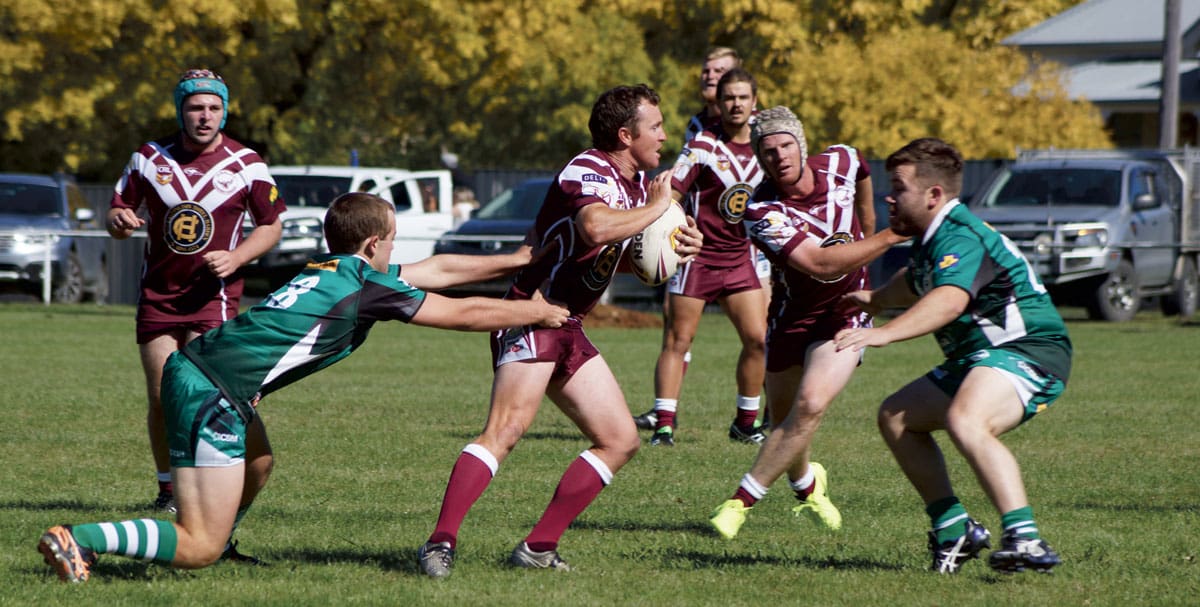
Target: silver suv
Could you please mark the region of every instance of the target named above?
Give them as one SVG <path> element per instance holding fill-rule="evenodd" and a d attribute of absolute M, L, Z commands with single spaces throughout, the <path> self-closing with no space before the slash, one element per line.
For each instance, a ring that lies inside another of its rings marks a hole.
<path fill-rule="evenodd" d="M 51 300 L 63 303 L 78 303 L 88 294 L 98 303 L 107 300 L 109 286 L 106 255 L 107 233 L 100 229 L 96 214 L 77 185 L 64 175 L 0 174 L 0 285 L 17 288 L 22 291 L 40 296 L 43 290 L 44 269 L 48 250 L 51 269 Z"/>

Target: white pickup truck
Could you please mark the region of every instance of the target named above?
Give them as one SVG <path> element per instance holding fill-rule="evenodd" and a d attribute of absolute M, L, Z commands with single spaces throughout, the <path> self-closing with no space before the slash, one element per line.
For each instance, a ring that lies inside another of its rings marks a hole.
<path fill-rule="evenodd" d="M 414 171 L 392 168 L 348 166 L 271 166 L 270 171 L 288 208 L 282 215 L 282 236 L 279 244 L 257 261 L 258 268 L 270 274 L 289 277 L 312 256 L 328 250 L 323 237 L 323 218 L 330 202 L 342 193 L 362 191 L 377 195 L 392 203 L 396 207 L 397 232 L 391 263 L 403 264 L 420 260 L 432 254 L 434 244 L 441 235 L 453 227 L 451 173 L 446 170 Z"/>

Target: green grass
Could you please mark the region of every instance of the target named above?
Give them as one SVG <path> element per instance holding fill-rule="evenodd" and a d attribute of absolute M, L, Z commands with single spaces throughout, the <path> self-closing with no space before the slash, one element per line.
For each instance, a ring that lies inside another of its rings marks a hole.
<path fill-rule="evenodd" d="M 827 416 L 814 445 L 815 458 L 830 468 L 832 495 L 846 519 L 843 533 L 831 536 L 790 517 L 793 499 L 782 481 L 753 512 L 737 541 L 725 542 L 707 532 L 705 519 L 712 508 L 731 494 L 756 452 L 724 437 L 732 412 L 736 336 L 721 315 L 705 316 L 686 380 L 676 449 L 643 449 L 565 535 L 560 550 L 577 571 L 565 574 L 511 570 L 502 561 L 540 515 L 564 467 L 588 444 L 550 403 L 465 521 L 454 576 L 441 582 L 423 578 L 413 555 L 433 527 L 448 472 L 459 451 L 483 426 L 490 383 L 487 337 L 381 323 L 361 351 L 341 364 L 267 398 L 260 408 L 276 453 L 276 473 L 238 532 L 242 550 L 273 563 L 264 569 L 227 564 L 189 573 L 113 556 L 103 556 L 91 582 L 77 587 L 58 583 L 35 550 L 37 536 L 50 524 L 152 517 L 153 478 L 144 430 L 144 392 L 130 307 L 0 305 L 0 412 L 0 604 L 498 605 L 1059 605 L 1194 605 L 1200 589 L 1197 543 L 1200 520 L 1200 409 L 1196 401 L 1200 328 L 1149 314 L 1123 325 L 1070 321 L 1076 352 L 1075 369 L 1064 397 L 1044 414 L 1004 439 L 1018 455 L 1042 532 L 1065 559 L 1054 575 L 999 576 L 975 561 L 952 579 L 928 573 L 923 509 L 876 433 L 873 416 L 879 400 L 941 359 L 930 337 L 874 351 Z M 650 403 L 659 330 L 592 330 L 588 332 L 606 355 L 636 414 Z M 960 456 L 946 453 L 959 493 L 972 514 L 998 534 L 999 521 Z"/>

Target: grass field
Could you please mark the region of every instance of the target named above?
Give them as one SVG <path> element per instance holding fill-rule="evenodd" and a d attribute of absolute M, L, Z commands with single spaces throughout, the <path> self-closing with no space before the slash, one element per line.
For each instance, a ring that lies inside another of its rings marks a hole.
<path fill-rule="evenodd" d="M 1183 325 L 1148 313 L 1125 325 L 1070 321 L 1076 366 L 1065 396 L 1049 410 L 1005 439 L 1019 457 L 1041 530 L 1065 561 L 1053 575 L 1000 576 L 974 561 L 956 578 L 929 573 L 923 508 L 876 433 L 873 416 L 879 400 L 941 359 L 931 337 L 872 351 L 817 433 L 814 458 L 830 469 L 831 494 L 846 519 L 841 534 L 825 534 L 789 514 L 794 501 L 782 480 L 754 511 L 736 541 L 724 542 L 706 530 L 708 512 L 732 493 L 756 451 L 724 437 L 732 412 L 736 336 L 721 315 L 705 316 L 682 398 L 677 448 L 644 448 L 566 534 L 560 548 L 576 572 L 514 571 L 502 562 L 541 513 L 563 469 L 587 445 L 568 421 L 549 404 L 465 521 L 454 576 L 441 582 L 422 577 L 413 553 L 432 529 L 451 464 L 483 424 L 491 375 L 486 337 L 382 323 L 355 357 L 267 398 L 260 408 L 276 453 L 276 474 L 238 531 L 242 551 L 270 561 L 268 569 L 225 564 L 190 573 L 105 555 L 87 585 L 60 585 L 34 548 L 40 532 L 52 524 L 154 516 L 147 508 L 155 489 L 144 429 L 144 390 L 135 345 L 132 307 L 0 305 L 0 408 L 6 420 L 0 431 L 0 605 L 531 605 L 1195 605 L 1200 599 L 1200 485 L 1197 470 L 1200 465 L 1200 324 Z M 589 330 L 613 368 L 635 413 L 649 407 L 659 330 Z M 959 494 L 971 513 L 999 536 L 999 521 L 961 458 L 947 452 Z"/>

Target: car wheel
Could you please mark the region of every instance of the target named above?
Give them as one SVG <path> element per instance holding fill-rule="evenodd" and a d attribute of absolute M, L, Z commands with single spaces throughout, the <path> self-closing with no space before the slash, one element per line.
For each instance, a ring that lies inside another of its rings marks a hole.
<path fill-rule="evenodd" d="M 1179 261 L 1179 272 L 1174 281 L 1172 292 L 1164 297 L 1161 302 L 1161 307 L 1164 314 L 1169 315 L 1179 315 L 1181 320 L 1186 320 L 1195 314 L 1200 298 L 1200 277 L 1197 273 L 1197 267 L 1194 258 L 1188 257 L 1181 257 Z"/>
<path fill-rule="evenodd" d="M 83 297 L 84 289 L 84 283 L 82 267 L 75 252 L 71 252 L 63 262 L 63 276 L 52 285 L 52 301 L 56 303 L 80 303 Z"/>
<path fill-rule="evenodd" d="M 1140 291 L 1133 265 L 1128 259 L 1122 259 L 1112 273 L 1099 283 L 1095 289 L 1088 307 L 1089 318 L 1114 322 L 1126 322 L 1133 319 L 1139 309 L 1141 300 Z"/>

